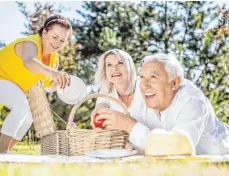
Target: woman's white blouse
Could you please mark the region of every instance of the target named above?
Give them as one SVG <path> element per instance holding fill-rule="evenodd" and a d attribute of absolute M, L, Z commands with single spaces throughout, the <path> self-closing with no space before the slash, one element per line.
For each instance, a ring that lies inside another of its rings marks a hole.
<path fill-rule="evenodd" d="M 164 129 L 168 131 L 173 130 L 179 130 L 185 132 L 191 138 L 196 150 L 196 154 L 205 154 L 216 155 L 229 154 L 229 126 L 219 120 L 216 116 L 214 112 L 211 104 L 208 99 L 204 95 L 201 90 L 196 87 L 191 81 L 185 80 L 183 86 L 179 90 L 174 98 L 173 102 L 167 109 L 163 111 L 159 114 L 151 109 L 147 109 L 146 115 L 142 118 L 144 122 L 143 123 L 139 122 L 132 129 L 129 137 L 129 141 L 137 147 L 143 151 L 144 151 L 146 142 L 150 131 L 156 129 Z"/>
<path fill-rule="evenodd" d="M 129 108 L 128 109 L 129 114 L 130 112 L 130 116 L 134 118 L 139 122 L 146 125 L 144 122 L 143 117 L 147 116 L 146 115 L 146 106 L 144 101 L 141 95 L 139 84 L 139 80 L 137 80 L 133 99 Z M 97 104 L 102 103 L 106 103 L 111 109 L 116 110 L 120 112 L 124 112 L 122 108 L 116 103 L 111 100 L 106 99 L 102 98 L 98 98 L 97 100 Z M 118 96 L 117 90 L 114 87 L 112 91 L 110 94 L 107 95 L 110 95 L 114 97 L 115 98 L 119 99 Z M 102 93 L 104 92 L 99 92 Z"/>

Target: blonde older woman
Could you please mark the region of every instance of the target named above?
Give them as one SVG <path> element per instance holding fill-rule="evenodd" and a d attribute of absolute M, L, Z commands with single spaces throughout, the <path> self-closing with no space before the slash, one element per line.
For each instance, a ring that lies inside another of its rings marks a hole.
<path fill-rule="evenodd" d="M 101 55 L 98 65 L 98 69 L 95 75 L 95 84 L 102 94 L 103 93 L 108 94 L 122 101 L 126 105 L 131 116 L 141 123 L 144 123 L 144 119 L 141 118 L 145 116 L 146 111 L 146 107 L 139 88 L 139 81 L 136 76 L 135 68 L 132 57 L 127 53 L 121 50 L 115 49 L 108 51 Z M 94 114 L 100 109 L 107 108 L 123 112 L 122 111 L 121 107 L 115 103 L 106 99 L 98 98 L 96 106 L 91 117 L 93 118 Z M 92 122 L 91 124 L 93 127 L 94 125 Z"/>

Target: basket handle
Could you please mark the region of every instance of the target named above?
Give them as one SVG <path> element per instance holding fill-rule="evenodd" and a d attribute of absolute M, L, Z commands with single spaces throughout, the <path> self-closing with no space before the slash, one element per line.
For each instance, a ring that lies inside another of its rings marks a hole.
<path fill-rule="evenodd" d="M 125 104 L 121 101 L 109 95 L 98 93 L 93 93 L 95 94 L 91 94 L 87 96 L 82 100 L 73 106 L 73 107 L 70 113 L 68 121 L 67 127 L 70 127 L 71 125 L 72 120 L 73 122 L 74 116 L 75 114 L 77 109 L 86 101 L 90 99 L 97 98 L 106 98 L 113 101 L 119 105 L 120 105 L 122 109 L 123 109 L 125 114 L 129 116 L 130 115 Z"/>

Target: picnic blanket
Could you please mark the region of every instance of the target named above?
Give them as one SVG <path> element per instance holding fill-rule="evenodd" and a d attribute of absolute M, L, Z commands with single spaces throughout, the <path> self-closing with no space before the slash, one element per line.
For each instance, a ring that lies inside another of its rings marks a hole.
<path fill-rule="evenodd" d="M 163 160 L 171 161 L 174 160 L 190 161 L 205 162 L 216 163 L 225 162 L 229 162 L 229 155 L 219 156 L 198 155 L 193 157 L 181 157 L 177 156 L 160 158 L 161 157 L 146 157 L 143 155 L 137 155 L 119 158 L 98 158 L 86 156 L 72 156 L 52 155 L 38 155 L 18 154 L 0 154 L 0 162 L 6 162 L 21 163 L 19 162 L 28 163 L 57 163 L 55 162 L 64 163 L 84 163 L 105 162 L 114 162 L 112 161 L 121 162 L 134 161 L 147 162 Z"/>
<path fill-rule="evenodd" d="M 97 175 L 102 176 L 142 176 L 140 175 L 149 176 L 155 175 L 160 176 L 170 175 L 175 176 L 198 176 L 202 175 L 207 176 L 213 176 L 217 175 L 228 176 L 229 174 L 229 156 L 211 156 L 209 160 L 205 160 L 206 156 L 201 157 L 198 159 L 192 158 L 186 159 L 177 158 L 159 159 L 138 155 L 121 158 L 107 159 L 97 158 L 85 156 L 57 156 L 59 155 L 51 156 L 42 156 L 19 154 L 0 154 L 0 175 L 3 176 L 15 175 L 20 176 L 44 176 L 62 176 L 66 175 L 87 176 Z"/>

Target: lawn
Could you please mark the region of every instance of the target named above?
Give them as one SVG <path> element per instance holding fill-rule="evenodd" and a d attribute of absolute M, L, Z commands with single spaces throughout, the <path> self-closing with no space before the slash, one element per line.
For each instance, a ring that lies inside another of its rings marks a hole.
<path fill-rule="evenodd" d="M 21 143 L 17 143 L 16 146 L 15 145 L 12 151 L 12 153 L 18 153 L 23 154 L 21 153 L 26 154 L 40 155 L 40 144 L 38 143 L 31 143 L 19 142 Z"/>

